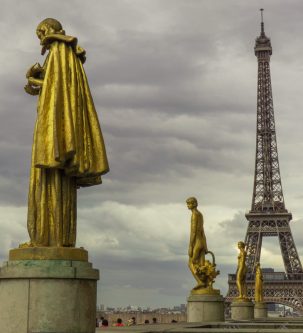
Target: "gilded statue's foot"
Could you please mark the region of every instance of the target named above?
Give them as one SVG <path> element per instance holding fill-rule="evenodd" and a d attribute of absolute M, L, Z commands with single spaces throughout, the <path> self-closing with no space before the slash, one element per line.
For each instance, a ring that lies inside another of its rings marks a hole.
<path fill-rule="evenodd" d="M 236 296 L 236 301 L 241 302 L 245 302 L 249 301 L 249 298 L 245 296 L 238 296 L 237 298 Z"/>
<path fill-rule="evenodd" d="M 198 285 L 193 288 L 193 290 L 197 290 L 202 289 L 206 287 L 204 284 L 200 283 Z"/>
<path fill-rule="evenodd" d="M 25 248 L 34 247 L 34 244 L 33 243 L 29 241 L 30 242 L 27 242 L 19 244 L 19 248 Z"/>

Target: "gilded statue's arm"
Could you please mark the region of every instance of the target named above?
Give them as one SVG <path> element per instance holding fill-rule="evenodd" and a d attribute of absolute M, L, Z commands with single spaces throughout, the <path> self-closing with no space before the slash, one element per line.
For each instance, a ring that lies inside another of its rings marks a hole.
<path fill-rule="evenodd" d="M 26 78 L 29 79 L 31 77 L 39 78 L 41 74 L 42 74 L 44 70 L 39 63 L 35 63 L 37 64 L 32 65 L 29 69 L 26 74 Z"/>
<path fill-rule="evenodd" d="M 28 80 L 28 84 L 32 85 L 33 86 L 37 86 L 41 87 L 43 84 L 43 79 L 33 78 L 35 77 L 30 77 Z"/>
<path fill-rule="evenodd" d="M 197 222 L 197 218 L 196 214 L 193 213 L 193 215 L 191 221 L 191 230 L 190 237 L 189 250 L 189 254 L 188 252 L 189 257 L 192 257 L 193 255 L 193 250 L 194 244 L 196 237 Z"/>
<path fill-rule="evenodd" d="M 240 251 L 239 260 L 240 258 L 239 263 L 239 269 L 244 276 L 245 273 L 246 264 L 245 266 L 246 255 L 246 251 L 243 249 L 241 249 Z"/>
<path fill-rule="evenodd" d="M 43 81 L 42 77 L 44 69 L 40 66 L 41 65 L 37 63 L 32 66 L 29 69 L 26 74 L 26 78 L 28 79 L 28 82 L 24 88 L 26 92 L 32 95 L 38 95 L 40 91 L 41 86 L 43 85 Z"/>

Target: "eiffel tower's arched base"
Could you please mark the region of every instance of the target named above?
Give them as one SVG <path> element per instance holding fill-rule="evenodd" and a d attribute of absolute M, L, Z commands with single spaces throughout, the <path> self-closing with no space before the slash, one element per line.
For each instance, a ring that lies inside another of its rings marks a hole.
<path fill-rule="evenodd" d="M 271 273 L 272 279 L 268 279 L 269 275 L 264 281 L 263 290 L 264 298 L 264 302 L 269 303 L 273 303 L 285 305 L 290 307 L 301 314 L 303 314 L 303 276 L 299 275 L 297 280 L 288 280 L 285 274 L 285 280 L 276 280 L 275 277 L 283 276 L 283 273 L 276 273 Z M 225 301 L 227 303 L 231 303 L 234 298 L 238 296 L 238 293 L 236 285 L 236 274 L 229 274 L 229 289 Z M 254 281 L 247 281 L 247 287 L 248 297 L 254 299 Z"/>

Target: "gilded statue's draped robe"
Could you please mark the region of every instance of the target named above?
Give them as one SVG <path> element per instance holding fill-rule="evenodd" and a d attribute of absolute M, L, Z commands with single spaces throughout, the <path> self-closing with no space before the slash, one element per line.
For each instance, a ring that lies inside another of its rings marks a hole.
<path fill-rule="evenodd" d="M 82 63 L 85 54 L 84 50 L 77 46 L 77 39 L 70 36 L 52 34 L 46 38 L 49 52 L 43 67 L 43 84 L 40 91 L 38 104 L 37 117 L 34 134 L 28 202 L 28 229 L 32 246 L 75 246 L 76 238 L 76 206 L 77 188 L 80 187 L 96 185 L 101 183 L 101 175 L 109 171 L 105 147 L 98 119 Z"/>

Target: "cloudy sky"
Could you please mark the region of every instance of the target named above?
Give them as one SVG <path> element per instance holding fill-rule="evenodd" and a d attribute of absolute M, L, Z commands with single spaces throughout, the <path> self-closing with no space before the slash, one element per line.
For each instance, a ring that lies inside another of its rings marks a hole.
<path fill-rule="evenodd" d="M 101 272 L 98 294 L 98 304 L 109 306 L 139 305 L 157 307 L 184 303 L 195 282 L 187 267 L 187 254 L 190 214 L 185 205 L 186 197 L 197 196 L 204 216 L 208 246 L 215 253 L 221 274 L 216 283 L 224 296 L 227 290 L 227 274 L 236 271 L 236 243 L 245 237 L 247 225 L 244 215 L 250 208 L 253 185 L 255 139 L 257 62 L 253 51 L 254 41 L 260 30 L 259 8 L 265 8 L 265 31 L 272 41 L 273 51 L 271 69 L 281 174 L 286 206 L 293 214 L 292 230 L 299 254 L 303 255 L 303 190 L 303 156 L 303 57 L 303 1 L 266 0 L 262 1 L 224 0 L 71 0 L 34 1 L 0 0 L 0 32 L 1 36 L 0 71 L 0 260 L 6 260 L 9 250 L 28 240 L 26 225 L 27 195 L 32 136 L 36 113 L 36 97 L 27 95 L 23 89 L 27 69 L 34 63 L 43 61 L 35 31 L 37 24 L 46 17 L 54 17 L 61 21 L 67 33 L 78 37 L 79 44 L 87 50 L 86 70 L 105 139 L 111 171 L 103 179 L 103 185 L 80 190 L 78 201 L 78 246 L 84 246 L 89 252 L 90 260 Z M 276 238 L 264 240 L 261 261 L 263 267 L 283 268 L 278 242 Z"/>

